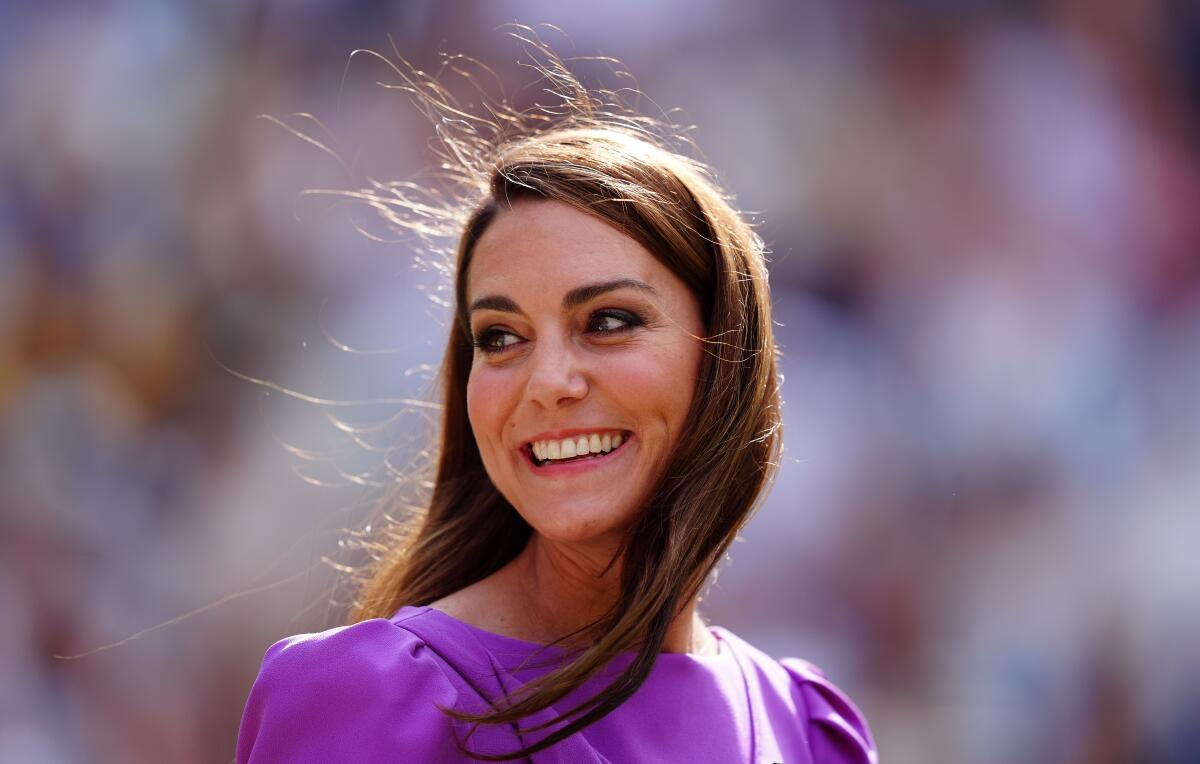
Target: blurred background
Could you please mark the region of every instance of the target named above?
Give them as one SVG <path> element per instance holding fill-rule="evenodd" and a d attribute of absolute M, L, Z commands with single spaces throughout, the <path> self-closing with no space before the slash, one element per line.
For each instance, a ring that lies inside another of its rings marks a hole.
<path fill-rule="evenodd" d="M 562 56 L 615 55 L 636 75 L 648 108 L 673 108 L 769 244 L 786 394 L 786 461 L 777 485 L 703 603 L 704 614 L 777 656 L 802 655 L 823 666 L 868 714 L 885 764 L 1200 763 L 1200 212 L 1200 9 L 1184 0 L 674 0 L 581 4 L 531 0 L 456 2 L 206 2 L 0 3 L 0 760 L 16 762 L 231 761 L 241 708 L 265 647 L 287 634 L 335 626 L 345 601 L 334 568 L 346 530 L 365 521 L 391 469 L 402 471 L 431 429 L 428 412 L 396 400 L 428 397 L 445 327 L 437 273 L 417 267 L 421 248 L 359 235 L 345 209 L 300 192 L 354 186 L 362 173 L 386 180 L 413 178 L 429 165 L 430 127 L 402 95 L 374 84 L 396 79 L 356 47 L 401 54 L 416 66 L 435 70 L 440 52 L 469 54 L 492 66 L 510 93 L 530 80 L 501 24 L 553 22 L 567 33 L 543 35 Z M 265 112 L 323 139 L 348 160 L 348 168 L 259 115 Z M 327 401 L 314 405 L 245 376 Z"/>

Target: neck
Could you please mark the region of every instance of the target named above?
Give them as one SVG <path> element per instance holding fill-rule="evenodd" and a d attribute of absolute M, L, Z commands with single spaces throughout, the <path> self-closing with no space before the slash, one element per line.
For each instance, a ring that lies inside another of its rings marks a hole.
<path fill-rule="evenodd" d="M 605 571 L 615 551 L 615 545 L 603 550 L 581 548 L 548 540 L 535 533 L 521 553 L 500 573 L 508 579 L 508 589 L 523 621 L 522 631 L 533 636 L 533 641 L 548 643 L 579 630 L 601 617 L 617 600 L 620 585 L 621 565 L 620 560 Z M 716 648 L 715 641 L 696 613 L 697 598 L 693 598 L 671 622 L 663 646 L 665 652 L 712 654 Z"/>

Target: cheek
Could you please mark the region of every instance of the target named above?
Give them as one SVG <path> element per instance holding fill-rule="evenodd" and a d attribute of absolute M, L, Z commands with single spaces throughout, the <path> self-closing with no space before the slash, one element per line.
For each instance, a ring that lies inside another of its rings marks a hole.
<path fill-rule="evenodd" d="M 468 418 L 480 450 L 484 451 L 500 437 L 503 418 L 505 386 L 502 377 L 485 368 L 473 368 L 467 384 L 466 399 Z"/>
<path fill-rule="evenodd" d="M 684 336 L 671 349 L 670 358 L 671 362 L 669 371 L 664 371 L 672 378 L 671 400 L 673 404 L 673 423 L 676 435 L 686 419 L 694 398 L 703 355 L 703 349 L 700 341 L 692 337 Z"/>
<path fill-rule="evenodd" d="M 666 421 L 672 435 L 677 435 L 687 415 L 695 392 L 696 382 L 700 367 L 701 353 L 699 343 L 689 338 L 682 338 L 678 341 L 665 344 L 629 363 L 614 365 L 607 374 L 611 382 L 634 407 L 642 409 L 645 413 Z"/>

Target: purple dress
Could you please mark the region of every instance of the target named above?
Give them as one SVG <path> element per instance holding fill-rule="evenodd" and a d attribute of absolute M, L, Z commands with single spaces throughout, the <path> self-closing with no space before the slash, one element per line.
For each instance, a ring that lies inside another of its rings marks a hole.
<path fill-rule="evenodd" d="M 237 746 L 237 762 L 471 762 L 454 746 L 469 727 L 439 712 L 438 705 L 474 712 L 487 710 L 486 698 L 497 698 L 550 669 L 564 652 L 483 631 L 432 608 L 409 606 L 391 617 L 284 639 L 268 649 L 244 710 Z M 658 762 L 786 764 L 875 764 L 878 758 L 866 723 L 852 703 L 811 664 L 792 658 L 775 661 L 725 629 L 710 628 L 720 645 L 717 656 L 661 653 L 648 679 L 629 700 L 598 722 L 528 759 L 536 764 Z M 520 734 L 510 725 L 481 726 L 467 746 L 482 753 L 504 753 L 537 740 L 547 731 Z M 558 718 L 556 709 L 569 710 L 604 686 L 633 655 L 629 653 L 554 706 L 522 721 L 522 728 Z"/>

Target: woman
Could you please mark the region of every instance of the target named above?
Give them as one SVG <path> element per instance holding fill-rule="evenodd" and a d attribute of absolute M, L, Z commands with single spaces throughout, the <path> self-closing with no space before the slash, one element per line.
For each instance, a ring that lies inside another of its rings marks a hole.
<path fill-rule="evenodd" d="M 608 109 L 553 60 L 547 70 L 569 110 L 507 111 L 491 138 L 444 136 L 459 177 L 481 182 L 461 233 L 453 267 L 455 316 L 442 369 L 443 416 L 431 496 L 407 523 L 391 529 L 349 626 L 283 640 L 269 649 L 246 706 L 238 744 L 237 761 L 809 762 L 824 764 L 877 761 L 867 725 L 848 700 L 811 665 L 792 658 L 775 662 L 726 630 L 706 627 L 695 610 L 702 586 L 755 507 L 779 460 L 779 402 L 768 288 L 761 243 L 699 165 L 674 151 L 635 117 Z M 461 116 L 429 82 L 408 81 L 424 107 Z M 366 197 L 395 221 L 397 204 L 416 214 L 422 205 L 374 191 Z"/>

